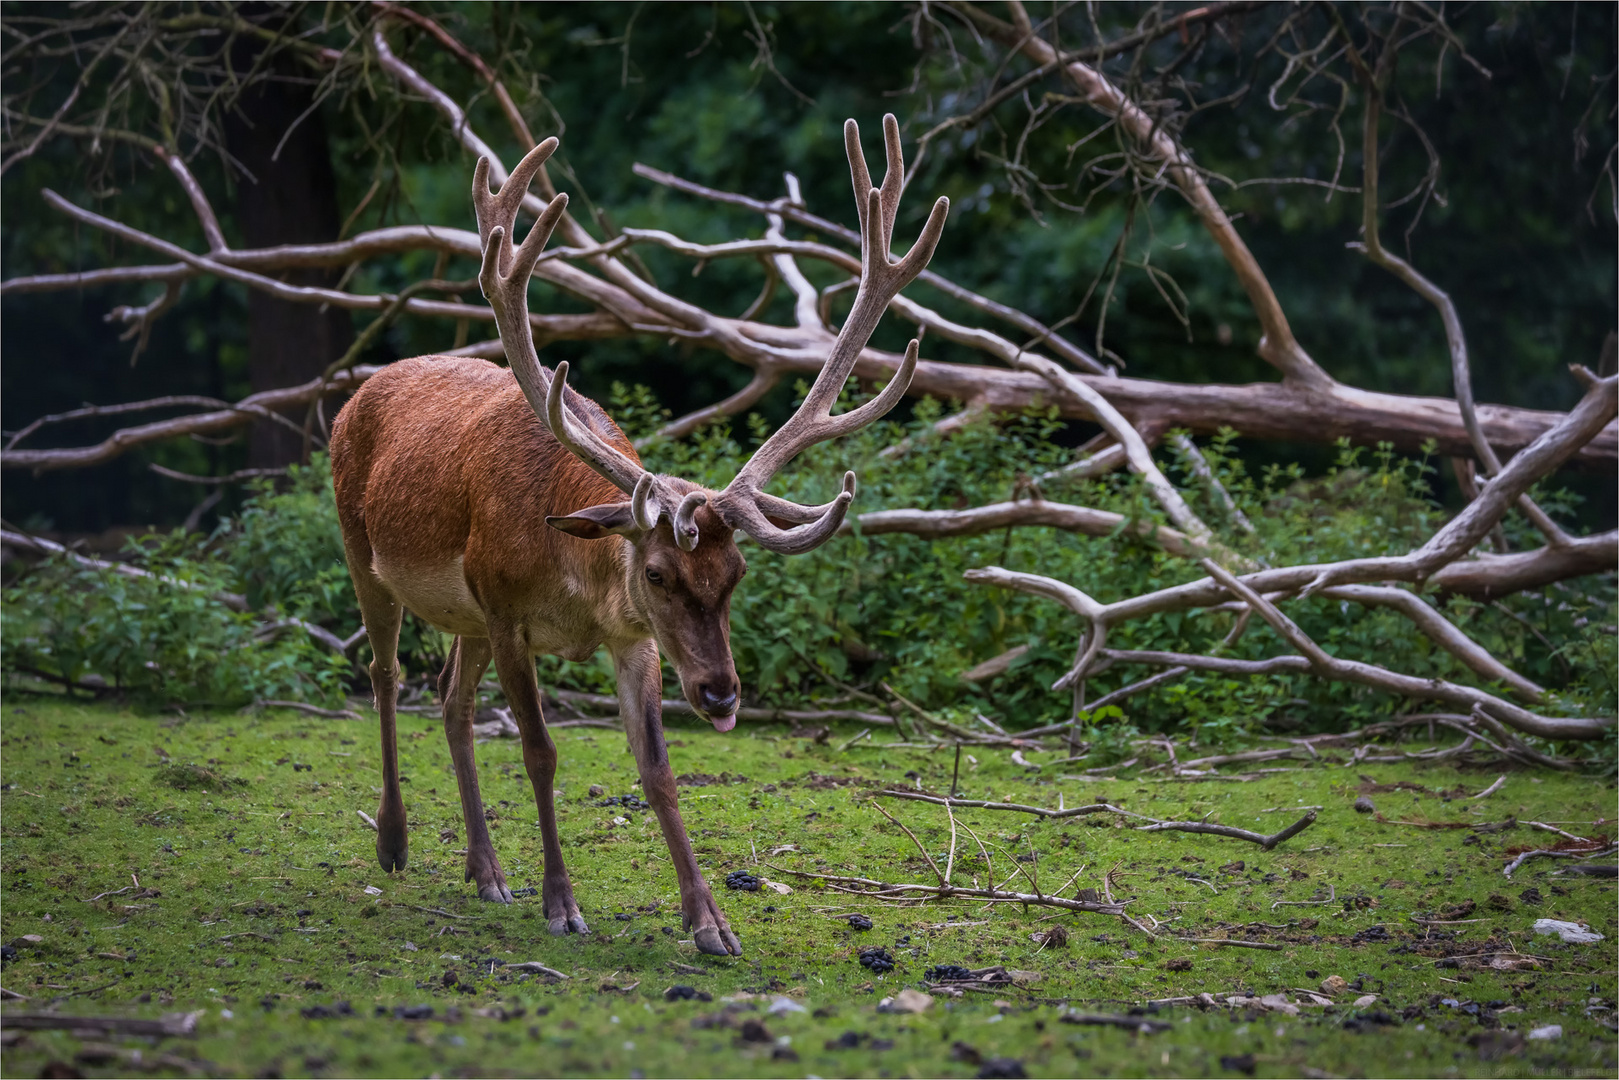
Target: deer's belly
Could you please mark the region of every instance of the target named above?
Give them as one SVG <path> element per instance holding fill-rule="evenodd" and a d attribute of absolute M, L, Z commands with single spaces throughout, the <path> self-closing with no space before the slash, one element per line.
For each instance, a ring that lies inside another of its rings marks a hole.
<path fill-rule="evenodd" d="M 391 565 L 379 554 L 374 555 L 374 570 L 407 609 L 441 631 L 459 636 L 486 637 L 488 633 L 482 611 L 467 585 L 460 556 L 451 562 L 432 566 L 409 566 Z"/>
<path fill-rule="evenodd" d="M 372 567 L 405 608 L 442 632 L 469 637 L 487 637 L 489 633 L 484 614 L 468 586 L 461 557 L 436 566 L 402 565 L 374 552 Z M 590 660 L 604 637 L 594 611 L 570 595 L 561 595 L 540 606 L 543 613 L 523 620 L 523 635 L 534 655 L 555 655 L 570 661 Z"/>

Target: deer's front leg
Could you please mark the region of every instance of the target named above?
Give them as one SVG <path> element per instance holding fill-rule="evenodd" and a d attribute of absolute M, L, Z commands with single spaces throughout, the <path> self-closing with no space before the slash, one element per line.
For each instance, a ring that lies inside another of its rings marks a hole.
<path fill-rule="evenodd" d="M 657 648 L 649 639 L 614 653 L 621 716 L 629 742 L 637 762 L 645 798 L 657 816 L 676 871 L 685 929 L 692 931 L 699 951 L 716 955 L 742 955 L 741 946 L 700 871 L 678 807 L 677 790 L 666 747 L 661 720 L 661 677 Z"/>
<path fill-rule="evenodd" d="M 544 722 L 533 658 L 519 628 L 509 624 L 498 625 L 491 620 L 491 640 L 496 671 L 521 736 L 525 768 L 533 788 L 541 830 L 544 859 L 542 901 L 550 932 L 555 935 L 590 932 L 577 904 L 563 860 L 554 805 L 554 783 L 558 754 Z"/>

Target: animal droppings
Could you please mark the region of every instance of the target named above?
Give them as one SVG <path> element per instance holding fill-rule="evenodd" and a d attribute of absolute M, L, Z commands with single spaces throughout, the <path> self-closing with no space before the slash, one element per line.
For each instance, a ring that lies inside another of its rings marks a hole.
<path fill-rule="evenodd" d="M 725 883 L 728 889 L 743 891 L 758 891 L 761 887 L 759 879 L 754 875 L 745 871 L 734 871 L 726 875 Z"/>
<path fill-rule="evenodd" d="M 875 973 L 881 973 L 893 970 L 895 963 L 893 958 L 884 947 L 869 947 L 861 950 L 858 957 L 859 963 Z"/>
<path fill-rule="evenodd" d="M 945 982 L 968 981 L 973 978 L 970 970 L 958 965 L 943 964 L 931 966 L 924 971 L 924 979 L 931 982 Z"/>
<path fill-rule="evenodd" d="M 872 929 L 874 925 L 871 919 L 863 915 L 855 914 L 848 917 L 848 923 L 850 927 L 858 931 L 864 931 Z"/>
<path fill-rule="evenodd" d="M 622 795 L 604 799 L 597 801 L 594 805 L 601 807 L 621 807 L 627 810 L 636 811 L 643 811 L 650 808 L 649 804 L 635 795 Z"/>

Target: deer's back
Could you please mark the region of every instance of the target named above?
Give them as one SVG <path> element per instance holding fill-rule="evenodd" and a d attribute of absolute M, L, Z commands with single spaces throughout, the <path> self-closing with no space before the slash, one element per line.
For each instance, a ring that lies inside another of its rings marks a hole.
<path fill-rule="evenodd" d="M 484 604 L 546 610 L 566 619 L 571 603 L 613 581 L 601 562 L 613 559 L 615 545 L 579 540 L 545 526 L 544 518 L 624 496 L 559 445 L 538 420 L 509 371 L 481 359 L 424 357 L 395 362 L 366 382 L 336 417 L 330 446 L 335 493 L 352 572 L 359 558 L 415 613 L 449 632 L 482 636 Z M 568 403 L 575 414 L 633 455 L 626 438 L 598 406 L 571 392 Z"/>

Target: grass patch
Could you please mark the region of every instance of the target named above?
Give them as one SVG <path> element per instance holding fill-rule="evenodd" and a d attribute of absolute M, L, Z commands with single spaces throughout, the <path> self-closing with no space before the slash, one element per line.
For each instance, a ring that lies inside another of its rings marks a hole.
<path fill-rule="evenodd" d="M 225 775 L 213 768 L 193 763 L 177 764 L 164 764 L 157 772 L 154 779 L 156 784 L 180 791 L 199 791 L 206 795 L 212 791 L 224 792 L 231 789 L 246 787 L 246 782 L 239 778 Z"/>
<path fill-rule="evenodd" d="M 165 1069 L 236 1075 L 997 1075 L 1130 1075 L 1613 1074 L 1616 916 L 1613 881 L 1563 875 L 1563 860 L 1535 860 L 1504 880 L 1510 851 L 1559 839 L 1514 823 L 1538 819 L 1583 836 L 1613 829 L 1612 781 L 1518 771 L 1485 800 L 1467 799 L 1499 776 L 1438 766 L 1311 764 L 1244 783 L 1166 781 L 1145 774 L 1069 782 L 1049 754 L 1036 772 L 991 751 L 962 762 L 962 795 L 1052 806 L 1104 801 L 1159 818 L 1203 818 L 1270 833 L 1317 805 L 1318 823 L 1275 849 L 1204 835 L 1135 832 L 1109 815 L 1054 821 L 970 809 L 957 815 L 989 845 L 998 884 L 1018 860 L 1049 890 L 1083 869 L 1072 889 L 1111 887 L 1138 920 L 1162 923 L 1156 940 L 1116 918 L 955 901 L 898 909 L 839 894 L 770 867 L 928 883 L 932 873 L 910 840 L 869 805 L 869 792 L 893 784 L 948 789 L 951 756 L 861 744 L 843 753 L 766 728 L 724 736 L 673 720 L 669 734 L 686 820 L 704 870 L 747 953 L 740 960 L 699 956 L 682 933 L 673 875 L 655 821 L 632 800 L 636 771 L 620 735 L 606 730 L 559 730 L 558 808 L 565 854 L 592 936 L 551 939 L 532 895 L 507 908 L 483 904 L 463 880 L 460 804 L 438 721 L 403 718 L 400 759 L 411 826 L 410 870 L 389 878 L 375 864 L 372 835 L 355 811 L 376 812 L 379 763 L 373 727 L 288 713 L 164 716 L 14 697 L 4 706 L 0 934 L 9 947 L 0 984 L 29 998 L 6 1009 L 147 1017 L 203 1009 L 195 1037 L 150 1041 L 34 1030 L 2 1052 L 7 1075 L 37 1075 L 55 1060 L 93 1076 L 127 1074 L 132 1049 L 174 1055 Z M 532 797 L 516 742 L 495 741 L 476 750 L 493 839 L 513 890 L 539 887 L 541 864 Z M 877 1008 L 939 965 L 1031 971 L 1038 977 L 906 1014 Z M 1285 1012 L 1148 1003 L 1204 993 L 1298 996 L 1327 982 L 1335 1005 Z M 885 804 L 937 858 L 948 854 L 950 827 L 940 808 L 891 800 Z M 1585 921 L 1606 940 L 1569 946 L 1530 931 L 1538 917 Z M 956 881 L 988 883 L 989 870 L 964 832 L 956 848 Z M 1153 1032 L 1064 1022 L 1069 1009 L 1149 1020 Z M 734 871 L 789 884 L 792 893 L 725 889 Z M 896 966 L 878 973 L 858 961 L 867 948 L 883 948 Z M 568 973 L 566 982 L 513 968 L 529 960 Z M 1258 940 L 1265 951 L 1184 939 Z M 1555 1023 L 1561 1038 L 1528 1041 L 1528 1032 Z M 1362 793 L 1376 802 L 1377 816 L 1352 811 Z M 770 1012 L 779 997 L 804 1011 Z"/>

